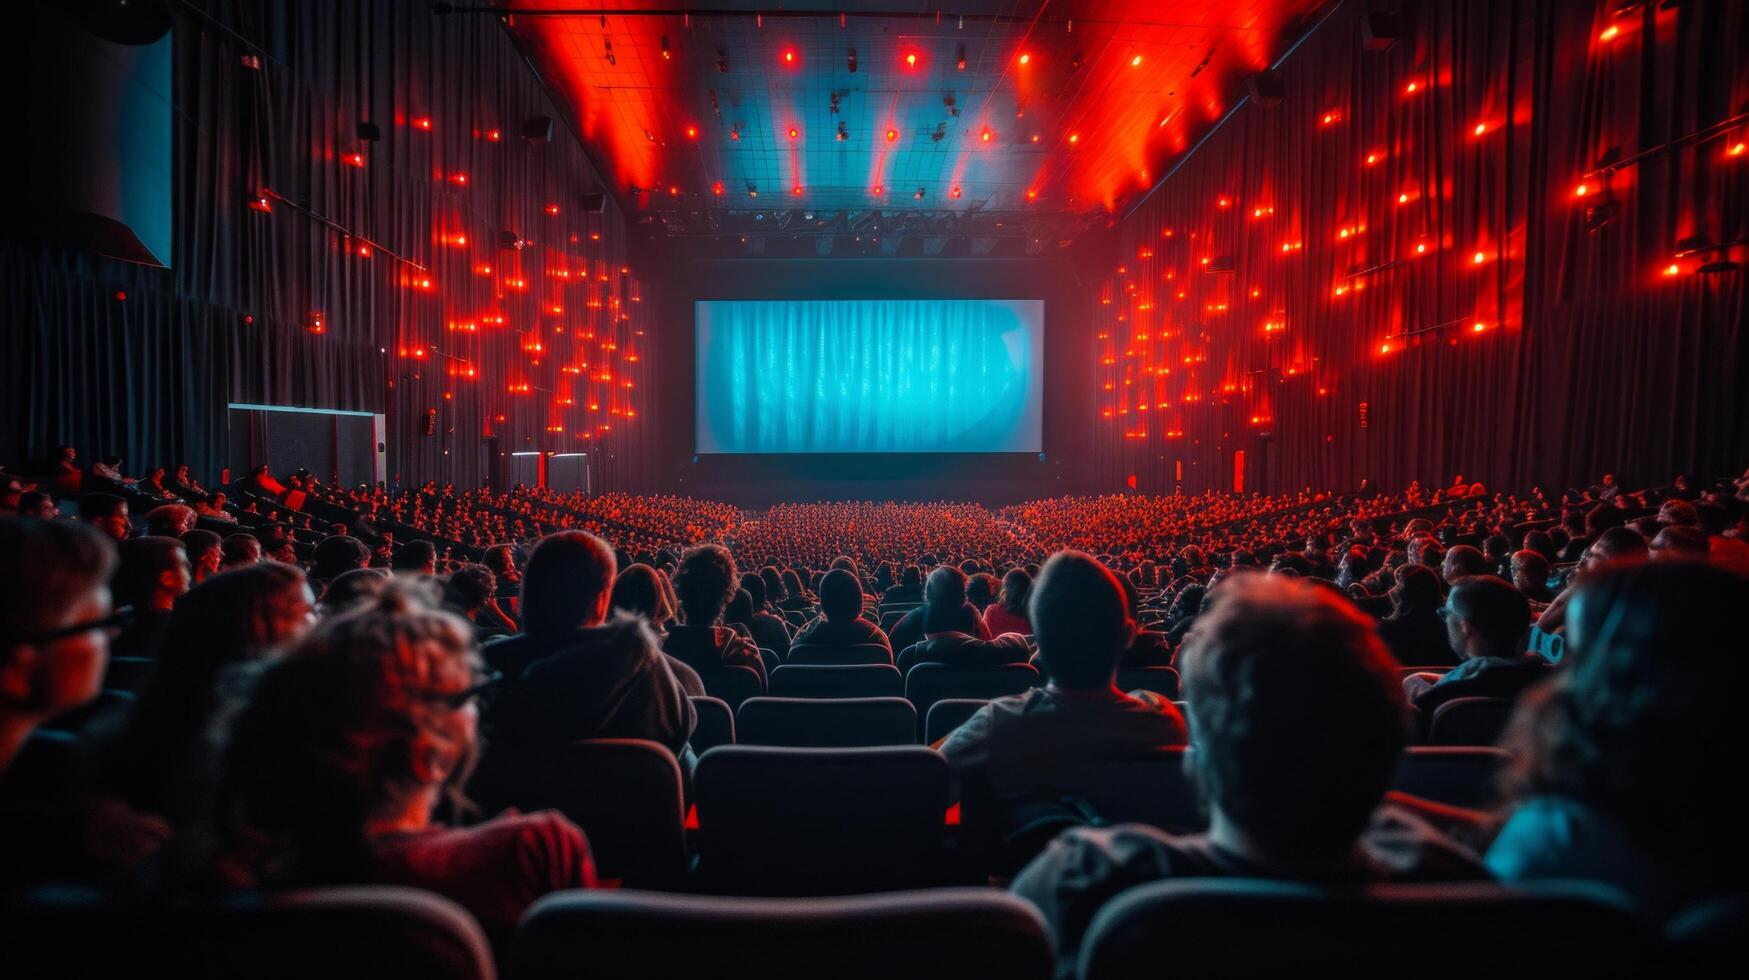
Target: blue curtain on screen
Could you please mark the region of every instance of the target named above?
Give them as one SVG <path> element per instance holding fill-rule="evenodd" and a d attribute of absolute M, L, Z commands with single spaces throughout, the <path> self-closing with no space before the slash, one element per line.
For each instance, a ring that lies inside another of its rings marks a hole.
<path fill-rule="evenodd" d="M 709 453 L 888 452 L 1006 452 L 1039 450 L 1039 368 L 1042 304 L 1037 301 L 868 301 L 701 302 L 698 306 L 698 451 Z"/>

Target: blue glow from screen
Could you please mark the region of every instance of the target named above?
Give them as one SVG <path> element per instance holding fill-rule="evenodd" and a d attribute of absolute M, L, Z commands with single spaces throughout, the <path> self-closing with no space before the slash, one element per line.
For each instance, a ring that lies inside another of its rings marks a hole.
<path fill-rule="evenodd" d="M 1039 300 L 856 300 L 852 301 L 701 301 L 696 304 L 695 451 L 702 454 L 767 453 L 980 453 L 1042 451 L 1043 302 Z"/>

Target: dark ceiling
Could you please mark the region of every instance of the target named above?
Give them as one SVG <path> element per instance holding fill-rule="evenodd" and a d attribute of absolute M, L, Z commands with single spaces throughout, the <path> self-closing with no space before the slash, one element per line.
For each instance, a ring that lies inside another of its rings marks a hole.
<path fill-rule="evenodd" d="M 876 0 L 761 14 L 759 3 L 721 0 L 683 15 L 677 0 L 579 4 L 573 0 L 520 0 L 498 11 L 575 116 L 574 123 L 634 216 L 673 249 L 772 255 L 1024 255 L 1049 253 L 1109 219 L 1154 185 L 1243 95 L 1245 77 L 1269 67 L 1309 27 L 1325 0 L 1011 0 L 967 0 L 946 11 L 918 13 L 919 4 Z"/>

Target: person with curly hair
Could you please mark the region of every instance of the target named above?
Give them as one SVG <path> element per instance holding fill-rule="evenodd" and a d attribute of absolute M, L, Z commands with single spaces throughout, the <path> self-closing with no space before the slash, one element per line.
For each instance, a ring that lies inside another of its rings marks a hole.
<path fill-rule="evenodd" d="M 762 688 L 767 682 L 766 667 L 758 649 L 751 640 L 722 623 L 723 612 L 739 586 L 739 579 L 734 560 L 726 549 L 717 545 L 704 545 L 689 550 L 682 557 L 672 581 L 682 620 L 669 628 L 663 647 L 665 652 L 696 670 L 703 671 L 726 665 L 746 666 L 758 673 Z"/>

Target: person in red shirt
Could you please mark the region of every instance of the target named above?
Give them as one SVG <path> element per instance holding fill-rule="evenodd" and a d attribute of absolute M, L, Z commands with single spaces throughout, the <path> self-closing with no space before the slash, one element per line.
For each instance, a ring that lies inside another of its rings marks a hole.
<path fill-rule="evenodd" d="M 475 751 L 478 699 L 489 684 L 480 670 L 467 623 L 425 604 L 412 585 L 395 584 L 373 599 L 324 622 L 264 674 L 234 726 L 223 769 L 221 813 L 234 814 L 219 871 L 233 886 L 295 886 L 352 882 L 407 885 L 443 894 L 474 914 L 502 954 L 524 909 L 550 891 L 594 886 L 594 866 L 583 832 L 558 812 L 507 813 L 467 828 L 442 826 L 434 815 L 460 781 Z"/>

